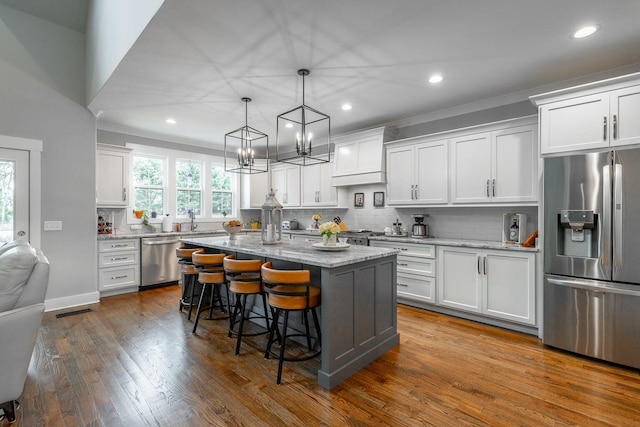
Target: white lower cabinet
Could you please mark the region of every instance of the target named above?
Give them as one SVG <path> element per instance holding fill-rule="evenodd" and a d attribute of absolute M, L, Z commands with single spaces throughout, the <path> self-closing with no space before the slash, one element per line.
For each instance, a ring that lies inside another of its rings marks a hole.
<path fill-rule="evenodd" d="M 436 249 L 434 245 L 399 242 L 383 241 L 370 241 L 371 246 L 388 248 L 401 250 L 397 257 L 397 297 L 401 303 L 403 299 L 431 303 L 435 303 L 436 299 L 436 258 L 435 260 Z"/>
<path fill-rule="evenodd" d="M 495 250 L 481 250 L 469 248 L 438 246 L 438 258 L 437 304 L 442 306 L 535 326 L 535 254 L 526 252 Z"/>
<path fill-rule="evenodd" d="M 140 239 L 123 239 L 121 240 L 106 240 L 98 242 L 98 283 L 100 292 L 112 294 L 136 290 L 140 284 Z"/>

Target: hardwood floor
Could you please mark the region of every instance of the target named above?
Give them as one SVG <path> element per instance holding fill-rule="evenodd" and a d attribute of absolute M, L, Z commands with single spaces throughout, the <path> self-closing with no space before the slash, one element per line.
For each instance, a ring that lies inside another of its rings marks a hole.
<path fill-rule="evenodd" d="M 329 392 L 315 384 L 319 360 L 285 365 L 282 386 L 275 385 L 277 360 L 262 358 L 266 336 L 246 338 L 239 356 L 234 355 L 235 340 L 227 338 L 225 321 L 201 321 L 197 336 L 191 335 L 192 322 L 178 311 L 179 288 L 174 286 L 104 299 L 91 307 L 93 312 L 58 318 L 46 312 L 27 379 L 16 426 L 263 426 L 276 425 L 299 426 L 375 426 L 382 425 L 405 426 L 429 425 L 442 426 L 506 426 L 589 425 L 631 426 L 640 424 L 640 372 L 544 347 L 535 337 L 404 306 L 398 307 L 398 324 L 402 344 Z"/>

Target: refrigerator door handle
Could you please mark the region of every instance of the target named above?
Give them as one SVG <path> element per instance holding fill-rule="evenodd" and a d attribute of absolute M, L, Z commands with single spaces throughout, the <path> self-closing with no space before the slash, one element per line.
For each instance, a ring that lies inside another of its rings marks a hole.
<path fill-rule="evenodd" d="M 622 213 L 623 209 L 622 190 L 622 165 L 617 163 L 614 165 L 613 208 L 613 267 L 618 268 L 622 266 Z"/>
<path fill-rule="evenodd" d="M 601 267 L 610 274 L 611 262 L 611 240 L 612 220 L 611 216 L 612 198 L 611 193 L 612 189 L 611 184 L 611 165 L 603 166 L 603 178 L 602 219 L 600 234 L 600 251 L 601 255 L 600 260 Z"/>

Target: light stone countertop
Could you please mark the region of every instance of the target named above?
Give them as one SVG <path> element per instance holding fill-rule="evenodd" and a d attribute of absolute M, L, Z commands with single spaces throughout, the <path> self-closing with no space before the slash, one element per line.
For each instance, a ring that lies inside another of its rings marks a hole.
<path fill-rule="evenodd" d="M 465 247 L 483 249 L 511 250 L 538 253 L 540 248 L 531 248 L 525 247 L 515 244 L 492 241 L 488 241 L 457 239 L 436 238 L 432 237 L 426 238 L 399 237 L 387 236 L 371 236 L 370 240 L 411 243 L 418 244 L 425 244 L 456 247 Z M 97 235 L 97 240 L 110 240 L 153 237 L 166 237 L 170 236 L 183 237 L 197 237 L 200 235 L 219 235 L 226 238 L 227 233 L 223 230 L 198 230 L 193 232 L 163 232 L 141 233 L 131 233 L 104 235 Z M 283 236 L 288 234 L 305 235 L 313 235 L 318 236 L 319 232 L 316 230 L 297 229 L 299 230 L 283 230 Z M 238 236 L 249 235 L 262 232 L 258 229 L 243 229 Z"/>
<path fill-rule="evenodd" d="M 229 241 L 228 237 L 207 237 L 199 238 L 191 236 L 181 239 L 184 243 L 217 249 L 242 252 L 248 254 L 294 262 L 326 268 L 334 268 L 370 260 L 382 258 L 397 254 L 400 250 L 373 247 L 352 245 L 344 251 L 328 251 L 316 249 L 307 242 L 296 240 L 283 240 L 281 244 L 271 245 L 262 245 L 260 236 L 238 235 L 235 242 Z"/>
<path fill-rule="evenodd" d="M 158 232 L 136 233 L 133 232 L 129 233 L 107 234 L 97 234 L 97 240 L 109 240 L 128 239 L 137 238 L 160 237 L 168 237 L 172 236 L 179 237 L 184 236 L 215 235 L 226 236 L 227 234 L 225 231 L 220 229 L 221 230 L 198 230 L 191 232 L 186 231 Z M 248 229 L 244 229 L 239 233 L 246 234 L 259 232 L 262 230 Z"/>
<path fill-rule="evenodd" d="M 371 240 L 381 241 L 400 242 L 436 245 L 440 246 L 463 247 L 482 249 L 488 249 L 509 250 L 529 252 L 539 252 L 538 248 L 523 247 L 517 244 L 492 241 L 466 240 L 462 239 L 454 239 L 434 238 L 430 237 L 426 238 L 398 237 L 386 236 L 376 236 L 368 238 Z"/>

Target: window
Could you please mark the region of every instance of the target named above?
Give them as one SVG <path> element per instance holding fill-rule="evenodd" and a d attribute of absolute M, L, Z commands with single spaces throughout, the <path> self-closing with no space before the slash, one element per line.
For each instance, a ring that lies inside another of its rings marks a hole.
<path fill-rule="evenodd" d="M 232 181 L 230 173 L 224 171 L 224 165 L 212 165 L 211 170 L 211 212 L 212 216 L 225 216 L 233 213 L 233 204 Z"/>
<path fill-rule="evenodd" d="M 202 216 L 202 163 L 188 160 L 176 160 L 176 195 L 177 199 L 176 208 L 177 217 L 188 217 L 189 211 L 193 211 L 197 216 Z"/>
<path fill-rule="evenodd" d="M 156 212 L 160 217 L 164 212 L 164 189 L 166 162 L 165 158 L 135 155 L 133 155 L 133 162 L 134 206 L 136 210 L 144 210 L 147 212 Z"/>
<path fill-rule="evenodd" d="M 197 222 L 220 221 L 225 214 L 227 217 L 237 215 L 239 183 L 237 174 L 224 172 L 223 158 L 215 156 L 157 147 L 126 143 L 132 150 L 130 165 L 131 176 L 130 183 L 132 190 L 133 203 L 127 214 L 127 219 L 130 224 L 139 224 L 141 220 L 133 216 L 133 209 L 146 211 L 149 223 L 156 225 L 162 222 L 163 215 L 171 215 L 178 223 L 188 218 L 190 209 L 194 212 Z M 157 212 L 157 217 L 153 218 L 152 212 Z"/>

